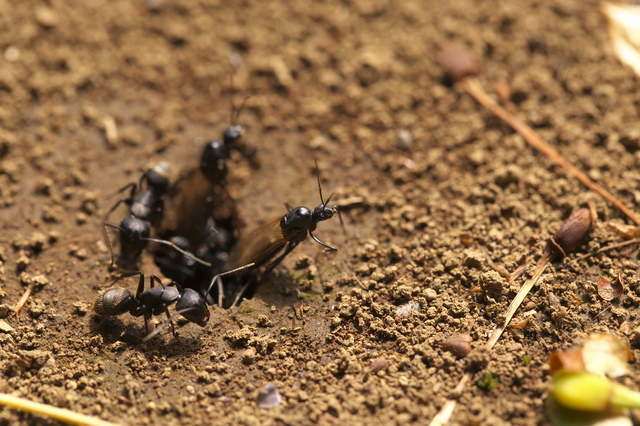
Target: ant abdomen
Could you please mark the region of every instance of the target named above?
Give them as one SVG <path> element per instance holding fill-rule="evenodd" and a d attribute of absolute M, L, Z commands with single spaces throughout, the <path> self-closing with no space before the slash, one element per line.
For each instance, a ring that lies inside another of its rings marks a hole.
<path fill-rule="evenodd" d="M 126 289 L 121 287 L 112 287 L 100 293 L 94 305 L 94 311 L 97 315 L 104 316 L 115 316 L 123 314 L 130 311 L 132 303 L 135 299 L 132 293 Z"/>

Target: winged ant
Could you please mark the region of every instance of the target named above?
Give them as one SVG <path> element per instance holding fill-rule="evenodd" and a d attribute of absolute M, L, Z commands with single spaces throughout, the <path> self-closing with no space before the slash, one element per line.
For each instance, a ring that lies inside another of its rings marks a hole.
<path fill-rule="evenodd" d="M 231 125 L 224 130 L 221 140 L 213 140 L 204 145 L 198 166 L 185 173 L 172 190 L 168 198 L 167 216 L 161 226 L 163 230 L 162 237 L 171 241 L 177 241 L 184 250 L 193 250 L 197 257 L 206 261 L 211 265 L 197 265 L 189 258 L 169 250 L 157 250 L 155 256 L 155 261 L 165 275 L 175 279 L 183 279 L 186 286 L 204 290 L 211 276 L 221 271 L 226 261 L 227 253 L 236 241 L 238 228 L 242 225 L 235 207 L 235 202 L 226 189 L 226 182 L 231 149 L 237 149 L 244 153 L 246 150 L 239 143 L 244 133 L 243 127 L 237 124 L 240 115 L 246 104 L 247 96 L 238 108 L 231 100 Z M 207 295 L 211 304 L 214 301 Z"/>
<path fill-rule="evenodd" d="M 314 235 L 318 223 L 332 218 L 337 212 L 342 225 L 342 220 L 336 207 L 328 205 L 333 194 L 325 201 L 322 194 L 317 158 L 315 162 L 318 187 L 321 203 L 312 210 L 303 206 L 292 208 L 289 204 L 285 203 L 288 213 L 274 218 L 239 240 L 230 252 L 226 267 L 232 269 L 251 263 L 255 264 L 254 268 L 239 276 L 244 282 L 234 294 L 233 307 L 243 297 L 251 298 L 255 292 L 260 280 L 270 272 L 309 235 L 319 244 L 332 251 L 338 249 L 322 241 Z M 260 274 L 250 274 L 257 268 L 265 266 L 264 271 Z"/>

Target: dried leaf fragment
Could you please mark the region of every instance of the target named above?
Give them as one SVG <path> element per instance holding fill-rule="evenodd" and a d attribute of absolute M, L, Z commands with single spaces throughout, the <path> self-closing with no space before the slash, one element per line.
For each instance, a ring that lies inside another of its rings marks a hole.
<path fill-rule="evenodd" d="M 618 279 L 612 282 L 601 276 L 598 277 L 597 288 L 598 294 L 602 299 L 606 301 L 610 301 L 619 297 L 622 295 L 624 289 L 623 282 L 623 278 L 620 272 Z"/>
<path fill-rule="evenodd" d="M 552 352 L 549 358 L 549 374 L 553 375 L 561 369 L 570 372 L 578 372 L 585 371 L 585 365 L 582 356 L 582 347 L 565 351 L 556 351 Z"/>
<path fill-rule="evenodd" d="M 632 358 L 631 352 L 626 342 L 619 337 L 607 334 L 593 333 L 581 348 L 580 347 L 565 351 L 555 351 L 550 355 L 549 360 L 550 369 L 549 374 L 553 375 L 561 369 L 568 372 L 577 372 L 584 371 L 596 374 L 605 375 L 613 378 L 628 374 L 628 363 Z"/>
<path fill-rule="evenodd" d="M 622 238 L 628 240 L 640 237 L 640 228 L 636 226 L 630 225 L 621 224 L 613 222 L 606 222 L 606 227 L 610 230 L 615 233 Z"/>
<path fill-rule="evenodd" d="M 622 376 L 628 374 L 628 362 L 634 359 L 627 343 L 622 339 L 616 336 L 607 334 L 595 333 L 590 335 L 589 340 L 583 345 L 583 356 L 586 370 L 593 373 L 606 375 L 613 378 Z"/>
<path fill-rule="evenodd" d="M 609 34 L 614 52 L 619 60 L 624 64 L 632 68 L 637 75 L 640 75 L 640 6 L 629 4 L 620 4 L 609 2 L 602 2 L 600 9 L 606 19 Z"/>

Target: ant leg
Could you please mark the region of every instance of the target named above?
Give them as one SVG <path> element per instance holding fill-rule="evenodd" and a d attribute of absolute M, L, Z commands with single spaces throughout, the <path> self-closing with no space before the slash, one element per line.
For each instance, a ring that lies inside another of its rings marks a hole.
<path fill-rule="evenodd" d="M 270 272 L 295 248 L 299 243 L 288 243 L 286 248 L 283 254 L 281 255 L 269 264 L 264 273 L 263 276 L 265 276 Z"/>
<path fill-rule="evenodd" d="M 252 280 L 251 280 L 246 283 L 245 284 L 238 293 L 237 293 L 233 303 L 229 308 L 230 309 L 234 308 L 238 303 L 240 300 L 240 299 L 249 286 L 252 282 Z"/>
<path fill-rule="evenodd" d="M 142 175 L 139 181 L 138 186 L 141 190 L 142 188 L 143 182 L 147 181 L 147 187 L 149 186 L 148 183 L 148 177 L 149 169 L 142 174 Z M 135 195 L 135 191 L 132 191 L 131 195 L 131 199 L 133 199 Z"/>
<path fill-rule="evenodd" d="M 119 189 L 116 193 L 121 193 L 131 187 L 131 190 L 128 198 L 123 198 L 118 201 L 105 215 L 103 220 L 106 221 L 112 212 L 122 203 L 131 203 L 135 196 L 138 187 L 136 183 L 132 182 Z"/>
<path fill-rule="evenodd" d="M 310 231 L 309 232 L 309 233 L 314 240 L 315 241 L 325 247 L 333 251 L 337 251 L 338 249 L 325 243 L 320 240 Z"/>
<path fill-rule="evenodd" d="M 175 286 L 180 294 L 181 294 L 185 291 L 184 290 L 180 284 L 173 280 L 166 286 Z"/>
<path fill-rule="evenodd" d="M 153 318 L 151 314 L 144 314 L 146 333 L 147 335 L 153 332 L 155 327 L 155 325 L 153 321 Z"/>
<path fill-rule="evenodd" d="M 151 275 L 150 278 L 150 287 L 152 288 L 154 287 L 154 283 L 158 283 L 159 286 L 163 286 L 162 282 L 160 278 L 154 275 Z M 170 283 L 169 285 L 171 285 Z"/>
<path fill-rule="evenodd" d="M 174 325 L 172 320 L 172 316 L 169 313 L 167 309 L 165 312 L 169 323 L 171 327 L 173 336 L 177 339 L 178 337 L 176 333 Z"/>
<path fill-rule="evenodd" d="M 140 275 L 139 280 L 139 282 L 138 287 L 136 293 L 136 300 L 144 290 L 144 273 L 140 272 L 138 272 L 136 273 Z M 151 281 L 151 287 L 153 287 L 153 280 L 149 280 Z"/>
<path fill-rule="evenodd" d="M 144 273 L 140 271 L 135 271 L 137 272 L 131 272 L 125 273 L 121 275 L 112 282 L 111 285 L 112 286 L 117 282 L 123 279 L 138 275 L 144 276 Z"/>
<path fill-rule="evenodd" d="M 219 307 L 223 307 L 224 299 L 224 290 L 222 281 L 220 277 L 218 275 L 217 279 L 218 285 L 217 284 L 218 290 L 218 305 Z"/>
<path fill-rule="evenodd" d="M 208 288 L 206 293 L 204 295 L 205 299 L 213 287 L 214 284 L 217 280 L 218 284 L 219 298 L 219 303 L 221 303 L 223 297 L 221 299 L 219 295 L 223 292 L 221 277 L 227 275 L 255 266 L 255 263 L 250 263 L 234 269 L 220 273 L 213 277 Z M 221 304 L 218 305 L 222 307 Z"/>

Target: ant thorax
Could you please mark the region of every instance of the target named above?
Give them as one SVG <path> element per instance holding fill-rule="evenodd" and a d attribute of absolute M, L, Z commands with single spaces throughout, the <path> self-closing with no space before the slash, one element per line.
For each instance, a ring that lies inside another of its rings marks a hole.
<path fill-rule="evenodd" d="M 291 209 L 287 214 L 285 214 L 282 218 L 280 225 L 282 229 L 309 229 L 311 223 L 313 218 L 313 213 L 309 208 L 302 206 Z"/>

